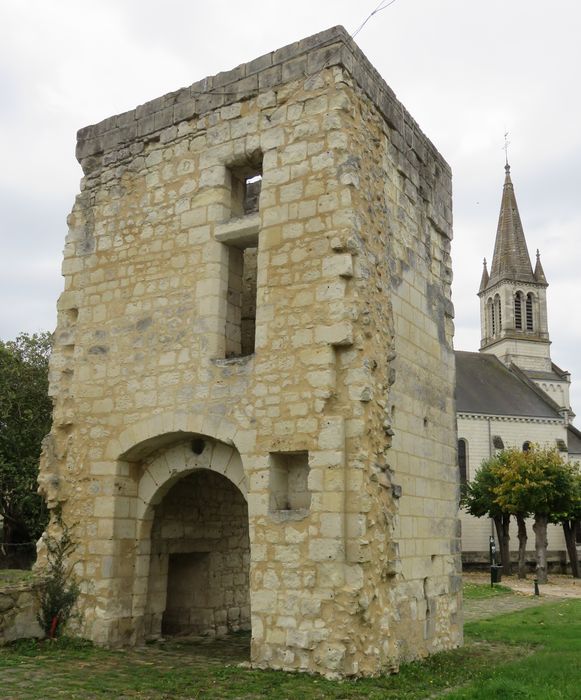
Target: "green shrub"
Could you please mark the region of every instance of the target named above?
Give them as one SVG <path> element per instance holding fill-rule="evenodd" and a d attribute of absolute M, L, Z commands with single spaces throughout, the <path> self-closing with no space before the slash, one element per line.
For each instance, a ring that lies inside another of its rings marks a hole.
<path fill-rule="evenodd" d="M 47 563 L 44 573 L 44 582 L 39 591 L 39 611 L 37 619 L 46 636 L 51 639 L 59 636 L 70 618 L 79 595 L 80 591 L 69 560 L 77 545 L 72 535 L 71 529 L 62 520 L 60 509 L 56 514 L 56 522 L 60 529 L 60 536 L 56 537 L 50 534 L 45 534 L 45 543 L 47 550 Z"/>

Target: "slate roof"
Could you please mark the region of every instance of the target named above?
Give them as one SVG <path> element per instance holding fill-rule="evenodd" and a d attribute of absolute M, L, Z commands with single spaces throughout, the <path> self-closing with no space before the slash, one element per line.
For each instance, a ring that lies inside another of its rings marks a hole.
<path fill-rule="evenodd" d="M 542 418 L 563 420 L 555 403 L 518 368 L 505 366 L 495 355 L 475 352 L 456 351 L 456 412 Z"/>
<path fill-rule="evenodd" d="M 581 454 L 581 432 L 574 425 L 570 425 L 567 427 L 568 449 L 569 454 L 577 455 Z"/>

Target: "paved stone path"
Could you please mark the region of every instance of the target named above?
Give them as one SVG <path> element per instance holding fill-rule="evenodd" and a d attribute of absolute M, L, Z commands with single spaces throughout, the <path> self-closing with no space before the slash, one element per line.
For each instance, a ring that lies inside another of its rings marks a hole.
<path fill-rule="evenodd" d="M 464 600 L 464 622 L 488 618 L 523 609 L 567 599 L 581 597 L 581 580 L 575 580 L 568 576 L 552 575 L 548 584 L 540 587 L 541 595 L 534 596 L 534 585 L 532 576 L 525 580 L 520 580 L 515 577 L 506 577 L 502 579 L 501 585 L 511 588 L 516 595 L 500 595 L 489 598 L 477 600 Z M 466 573 L 464 577 L 465 582 L 484 584 L 489 583 L 490 579 L 486 574 L 474 573 Z"/>
<path fill-rule="evenodd" d="M 491 598 L 476 600 L 464 600 L 464 621 L 467 622 L 483 619 L 545 604 L 555 602 L 558 598 L 537 597 L 507 594 L 506 596 L 498 596 Z"/>

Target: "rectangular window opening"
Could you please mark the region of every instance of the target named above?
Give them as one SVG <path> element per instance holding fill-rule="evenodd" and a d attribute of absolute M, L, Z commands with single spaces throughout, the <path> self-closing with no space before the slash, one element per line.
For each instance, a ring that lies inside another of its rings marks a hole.
<path fill-rule="evenodd" d="M 256 159 L 251 163 L 242 166 L 230 168 L 231 182 L 231 218 L 241 217 L 259 211 L 259 200 L 262 182 L 262 163 L 260 157 L 260 163 L 256 162 Z"/>
<path fill-rule="evenodd" d="M 254 353 L 255 347 L 256 305 L 257 285 L 257 245 L 241 248 L 229 247 L 229 260 L 226 323 L 226 358 L 245 357 Z"/>
<path fill-rule="evenodd" d="M 308 477 L 309 473 L 308 452 L 270 453 L 270 512 L 291 511 L 309 511 L 311 503 L 311 494 L 308 488 Z"/>
<path fill-rule="evenodd" d="M 240 163 L 229 167 L 231 190 L 231 214 L 227 244 L 229 249 L 225 341 L 225 359 L 248 357 L 255 352 L 257 283 L 258 231 L 249 226 L 247 216 L 258 212 L 262 178 L 262 153 L 256 153 Z"/>

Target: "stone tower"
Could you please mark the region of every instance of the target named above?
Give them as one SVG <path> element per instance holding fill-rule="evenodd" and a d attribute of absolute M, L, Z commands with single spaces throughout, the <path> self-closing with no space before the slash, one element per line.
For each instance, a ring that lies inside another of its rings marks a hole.
<path fill-rule="evenodd" d="M 85 174 L 69 222 L 51 376 L 55 420 L 44 450 L 40 481 L 51 508 L 61 505 L 65 522 L 76 523 L 84 635 L 100 643 L 122 644 L 179 632 L 218 634 L 244 627 L 252 631 L 251 661 L 255 666 L 343 675 L 372 674 L 461 642 L 452 305 L 450 299 L 451 188 L 449 167 L 343 29 L 338 26 L 79 131 L 77 155 Z"/>
<path fill-rule="evenodd" d="M 531 264 L 510 172 L 508 162 L 505 167 L 505 179 L 490 275 L 487 270 L 486 259 L 479 290 L 481 322 L 481 351 L 494 354 L 507 365 L 514 364 L 540 385 L 563 410 L 570 412 L 569 395 L 570 375 L 557 367 L 551 362 L 546 291 L 548 286 L 538 252 L 534 271 Z"/>

